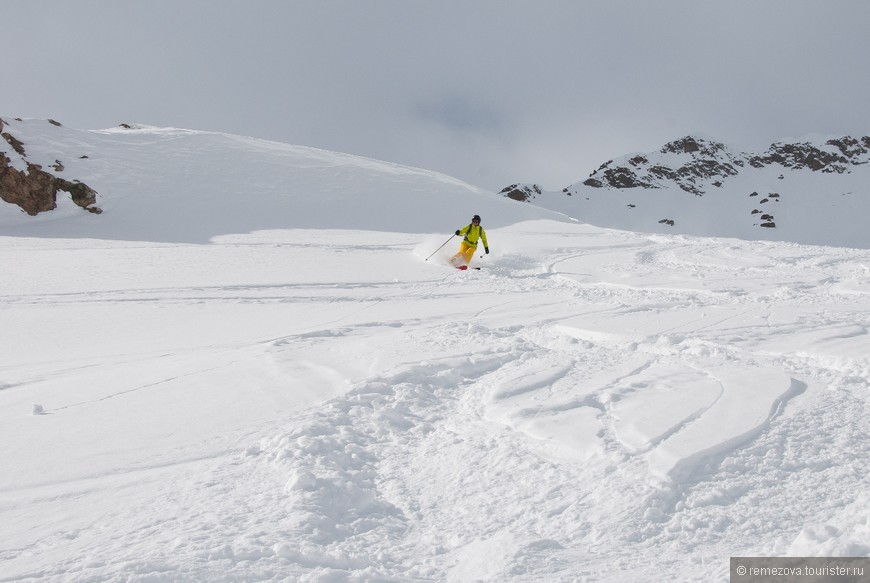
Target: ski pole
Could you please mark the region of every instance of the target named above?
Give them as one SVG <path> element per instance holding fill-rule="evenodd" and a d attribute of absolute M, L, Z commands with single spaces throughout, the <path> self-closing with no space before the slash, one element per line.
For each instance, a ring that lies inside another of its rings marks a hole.
<path fill-rule="evenodd" d="M 457 235 L 454 234 L 437 249 L 428 257 L 424 260 L 426 261 L 433 256 L 451 240 Z"/>

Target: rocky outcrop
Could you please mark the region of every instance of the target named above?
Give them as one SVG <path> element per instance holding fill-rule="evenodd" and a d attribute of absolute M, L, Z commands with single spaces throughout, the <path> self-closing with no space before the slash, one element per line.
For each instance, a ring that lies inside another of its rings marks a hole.
<path fill-rule="evenodd" d="M 668 143 L 656 151 L 630 154 L 605 162 L 586 179 L 563 188 L 560 194 L 515 184 L 503 190 L 502 194 L 511 198 L 537 204 L 603 226 L 660 231 L 670 227 L 675 232 L 699 233 L 712 229 L 721 234 L 768 231 L 761 237 L 778 238 L 779 231 L 791 233 L 795 227 L 794 208 L 816 197 L 827 208 L 857 208 L 849 198 L 857 190 L 866 195 L 865 183 L 854 179 L 867 174 L 870 161 L 870 136 L 829 138 L 774 143 L 763 154 L 738 152 L 716 141 L 696 136 L 687 136 Z M 738 208 L 733 228 L 717 224 L 720 214 L 732 216 L 731 204 Z M 804 193 L 804 184 L 812 183 L 819 193 Z M 747 188 L 748 199 L 741 199 L 741 188 Z M 808 180 L 810 173 L 819 173 L 815 180 Z M 775 188 L 773 180 L 783 180 Z M 696 200 L 705 196 L 712 200 Z"/>
<path fill-rule="evenodd" d="M 656 188 L 646 177 L 639 176 L 636 172 L 629 168 L 623 167 L 608 168 L 606 163 L 596 171 L 584 184 L 588 186 L 598 187 L 607 186 L 620 189 L 627 188 Z M 597 178 L 593 177 L 601 170 L 601 176 Z"/>
<path fill-rule="evenodd" d="M 783 143 L 774 143 L 765 154 L 751 157 L 748 163 L 757 168 L 777 164 L 790 169 L 809 169 L 816 172 L 835 173 L 841 174 L 847 172 L 851 165 L 867 163 L 870 150 L 870 137 L 866 136 L 858 139 L 847 136 L 842 138 L 829 140 L 824 144 L 829 148 L 820 148 L 809 142 L 791 144 Z"/>
<path fill-rule="evenodd" d="M 744 164 L 740 159 L 729 152 L 723 144 L 690 136 L 666 144 L 658 153 L 627 157 L 620 163 L 615 164 L 612 159 L 597 169 L 583 184 L 590 187 L 631 188 L 660 188 L 667 182 L 675 183 L 683 190 L 700 196 L 704 194 L 704 188 L 710 183 L 719 182 L 738 173 L 738 168 Z"/>
<path fill-rule="evenodd" d="M 499 193 L 509 198 L 522 202 L 527 202 L 533 199 L 542 193 L 542 188 L 536 184 L 527 185 L 517 184 L 513 184 L 503 189 L 503 190 Z"/>
<path fill-rule="evenodd" d="M 95 206 L 98 193 L 87 185 L 77 180 L 70 181 L 56 176 L 44 170 L 41 165 L 32 163 L 27 160 L 25 145 L 8 132 L 4 131 L 5 123 L 0 118 L 0 135 L 19 156 L 25 168 L 20 169 L 13 166 L 13 162 L 6 153 L 0 151 L 0 198 L 4 201 L 18 206 L 29 215 L 34 216 L 42 212 L 53 210 L 57 207 L 57 196 L 60 191 L 67 192 L 75 204 L 90 212 L 100 214 L 102 210 Z M 57 171 L 62 171 L 64 167 L 59 159 L 51 166 Z"/>
<path fill-rule="evenodd" d="M 818 145 L 809 142 L 789 143 L 773 143 L 765 154 L 734 153 L 721 143 L 693 136 L 688 136 L 666 144 L 658 152 L 630 155 L 616 161 L 610 160 L 597 169 L 582 184 L 589 187 L 622 189 L 639 188 L 651 189 L 677 186 L 684 191 L 701 196 L 713 188 L 722 187 L 729 178 L 737 175 L 746 166 L 757 168 L 773 166 L 794 170 L 808 169 L 815 172 L 836 173 L 847 173 L 852 166 L 870 163 L 870 137 L 855 138 L 848 136 L 830 140 Z M 571 195 L 575 189 L 569 187 L 562 191 Z"/>

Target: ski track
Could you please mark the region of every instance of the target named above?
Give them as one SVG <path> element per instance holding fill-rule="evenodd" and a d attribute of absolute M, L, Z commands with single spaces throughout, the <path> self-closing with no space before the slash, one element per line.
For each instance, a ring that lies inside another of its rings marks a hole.
<path fill-rule="evenodd" d="M 0 549 L 0 562 L 13 568 L 0 582 L 47 581 L 524 581 L 727 580 L 727 556 L 762 554 L 868 554 L 866 512 L 870 482 L 855 460 L 870 458 L 867 394 L 870 372 L 866 351 L 838 352 L 837 344 L 867 338 L 867 270 L 844 257 L 768 256 L 749 262 L 749 254 L 690 240 L 657 251 L 656 238 L 612 236 L 610 246 L 556 249 L 543 265 L 521 255 L 503 257 L 478 273 L 440 273 L 427 281 L 204 286 L 83 293 L 3 296 L 9 303 L 309 303 L 317 316 L 286 336 L 220 348 L 230 355 L 244 350 L 286 366 L 303 344 L 408 346 L 408 354 L 430 354 L 425 362 L 407 361 L 398 353 L 390 368 L 359 376 L 339 396 L 240 437 L 243 447 L 190 461 L 192 478 L 180 483 L 163 482 L 167 467 L 92 477 L 77 487 L 47 483 L 32 493 L 0 492 L 0 505 L 26 529 L 26 513 L 11 509 L 24 497 L 37 506 L 61 495 L 90 496 L 91 515 L 75 533 L 42 529 L 26 547 Z M 713 427 L 737 389 L 721 371 L 772 370 L 785 384 L 757 407 L 764 413 L 741 433 L 681 454 L 679 473 L 656 472 L 654 460 L 694 429 Z M 634 394 L 658 390 L 668 399 L 666 377 L 685 374 L 702 389 L 662 427 L 648 427 L 630 405 Z M 425 321 L 408 318 L 415 302 L 457 302 L 468 304 Z M 100 510 L 99 493 L 115 488 L 123 498 L 127 481 L 140 488 L 127 505 Z M 830 312 L 826 307 L 830 292 L 856 296 L 856 311 Z M 800 269 L 825 270 L 831 279 L 802 286 L 792 285 Z M 66 546 L 67 561 L 35 567 L 41 552 Z M 782 318 L 783 306 L 797 306 L 799 321 Z M 808 351 L 796 350 L 796 335 L 807 337 Z M 95 399 L 122 398 L 142 385 Z M 481 303 L 468 300 L 469 294 L 490 293 Z M 133 362 L 158 356 L 138 354 L 121 359 Z M 56 376 L 76 370 L 59 362 Z M 594 258 L 603 253 L 614 257 L 606 265 Z M 691 555 L 691 575 L 679 558 Z M 755 547 L 754 540 L 775 540 L 773 545 Z M 330 374 L 311 364 L 311 375 Z M 808 525 L 798 532 L 780 525 Z M 752 282 L 738 290 L 735 280 Z"/>

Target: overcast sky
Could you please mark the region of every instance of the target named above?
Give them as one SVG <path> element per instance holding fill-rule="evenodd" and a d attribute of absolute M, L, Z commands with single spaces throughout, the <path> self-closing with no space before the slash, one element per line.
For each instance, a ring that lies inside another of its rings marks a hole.
<path fill-rule="evenodd" d="M 554 190 L 583 179 L 606 160 L 632 152 L 650 151 L 689 133 L 699 133 L 744 149 L 763 149 L 774 140 L 811 134 L 870 135 L 870 3 L 865 0 L 533 0 L 220 0 L 4 0 L 0 9 L 0 116 L 52 118 L 77 129 L 100 129 L 124 122 L 228 132 L 372 157 L 439 171 L 494 191 L 514 182 L 535 182 Z"/>

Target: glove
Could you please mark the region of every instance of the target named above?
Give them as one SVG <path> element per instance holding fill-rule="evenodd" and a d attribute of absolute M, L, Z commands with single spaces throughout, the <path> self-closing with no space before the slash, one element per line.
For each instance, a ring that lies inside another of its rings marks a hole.
<path fill-rule="evenodd" d="M 490 253 L 488 252 L 490 252 L 488 247 L 483 248 L 485 249 L 485 253 L 488 254 Z"/>
<path fill-rule="evenodd" d="M 456 230 L 455 233 L 456 236 L 459 236 L 460 234 L 460 230 Z"/>

